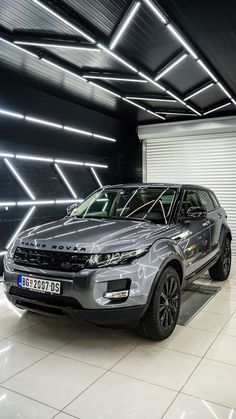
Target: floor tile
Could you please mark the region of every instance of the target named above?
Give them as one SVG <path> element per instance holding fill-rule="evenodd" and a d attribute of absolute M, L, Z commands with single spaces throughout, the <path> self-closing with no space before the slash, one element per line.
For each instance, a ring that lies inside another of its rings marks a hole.
<path fill-rule="evenodd" d="M 236 336 L 236 318 L 234 315 L 226 324 L 224 328 L 222 329 L 221 333 L 224 334 L 235 336 Z"/>
<path fill-rule="evenodd" d="M 36 324 L 39 323 L 40 319 L 39 316 L 23 311 L 22 313 L 17 311 L 13 311 L 11 310 L 0 314 L 0 336 L 7 338 Z"/>
<path fill-rule="evenodd" d="M 199 356 L 203 356 L 206 352 L 216 337 L 217 336 L 215 333 L 198 329 L 191 328 L 189 327 L 177 326 L 175 330 L 172 335 L 168 338 L 162 341 L 157 343 L 152 343 L 156 346 L 160 346 L 169 349 L 173 350 L 187 353 L 193 355 Z"/>
<path fill-rule="evenodd" d="M 203 359 L 186 384 L 181 392 L 202 398 L 215 403 L 224 405 L 224 406 L 236 409 L 236 393 L 235 389 L 236 375 L 236 367 L 229 365 L 206 359 Z"/>
<path fill-rule="evenodd" d="M 54 417 L 57 411 L 52 408 L 22 396 L 6 389 L 0 387 L 0 415 L 1 419 L 50 419 Z"/>
<path fill-rule="evenodd" d="M 0 295 L 0 308 L 3 309 L 11 309 L 12 305 L 11 304 L 7 299 L 4 293 L 3 293 L 1 294 Z"/>
<path fill-rule="evenodd" d="M 223 298 L 229 299 L 235 301 L 236 301 L 236 287 L 226 287 L 224 288 L 220 291 L 219 296 L 221 296 Z"/>
<path fill-rule="evenodd" d="M 217 338 L 207 353 L 205 357 L 216 361 L 228 363 L 236 366 L 236 336 L 230 336 L 222 334 L 217 337 Z"/>
<path fill-rule="evenodd" d="M 217 295 L 205 306 L 203 310 L 205 311 L 218 313 L 220 314 L 231 315 L 236 309 L 236 301 L 230 300 L 219 295 Z"/>
<path fill-rule="evenodd" d="M 194 356 L 147 344 L 141 344 L 118 363 L 113 369 L 113 370 L 125 375 L 163 386 L 175 390 L 179 390 L 184 384 L 199 362 L 200 358 Z"/>
<path fill-rule="evenodd" d="M 5 382 L 3 386 L 39 401 L 60 410 L 77 396 L 91 384 L 101 375 L 104 373 L 104 370 L 76 361 L 56 355 L 52 354 L 47 357 L 36 364 L 23 371 L 13 378 Z"/>
<path fill-rule="evenodd" d="M 227 315 L 205 311 L 201 311 L 196 317 L 194 317 L 188 325 L 188 327 L 198 328 L 204 330 L 210 331 L 212 332 L 219 333 L 222 328 L 226 323 L 229 318 L 229 316 Z"/>
<path fill-rule="evenodd" d="M 25 368 L 33 364 L 41 359 L 48 354 L 47 352 L 32 348 L 28 346 L 16 343 L 9 340 L 2 340 L 0 343 L 0 383 L 6 380 L 12 376 L 16 374 Z"/>
<path fill-rule="evenodd" d="M 12 340 L 30 345 L 34 347 L 42 349 L 51 352 L 55 351 L 62 346 L 81 335 L 85 331 L 82 329 L 74 322 L 64 322 L 57 320 L 51 319 L 53 320 L 46 321 L 39 324 L 15 335 L 11 337 Z"/>
<path fill-rule="evenodd" d="M 110 368 L 141 341 L 141 338 L 137 336 L 134 332 L 105 329 L 98 329 L 83 335 L 74 341 L 58 350 L 57 353 L 74 359 L 90 363 L 97 366 L 107 369 Z"/>
<path fill-rule="evenodd" d="M 190 396 L 185 395 L 180 393 L 175 400 L 167 412 L 162 419 L 230 419 L 236 419 L 236 411 L 207 401 Z"/>
<path fill-rule="evenodd" d="M 142 382 L 134 379 L 109 372 L 99 380 L 68 406 L 64 410 L 83 419 L 132 419 L 159 419 L 164 413 L 167 408 L 174 398 L 176 394 L 175 392 L 147 383 Z"/>

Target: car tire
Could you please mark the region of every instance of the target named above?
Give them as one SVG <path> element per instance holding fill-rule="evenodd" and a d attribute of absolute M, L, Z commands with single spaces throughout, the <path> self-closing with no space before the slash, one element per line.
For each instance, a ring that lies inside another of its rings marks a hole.
<path fill-rule="evenodd" d="M 222 281 L 226 280 L 229 276 L 231 267 L 231 243 L 230 238 L 226 237 L 223 242 L 221 255 L 220 257 L 214 265 L 209 269 L 209 273 L 212 280 Z"/>
<path fill-rule="evenodd" d="M 179 275 L 173 267 L 169 266 L 164 269 L 159 278 L 151 300 L 148 308 L 144 316 L 141 320 L 137 328 L 138 333 L 143 336 L 155 340 L 163 340 L 170 336 L 175 328 L 179 315 L 181 296 L 181 291 Z"/>

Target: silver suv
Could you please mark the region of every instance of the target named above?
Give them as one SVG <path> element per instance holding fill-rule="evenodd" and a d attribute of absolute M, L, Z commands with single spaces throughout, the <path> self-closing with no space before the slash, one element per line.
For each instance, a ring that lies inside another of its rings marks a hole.
<path fill-rule="evenodd" d="M 168 337 L 174 329 L 178 318 L 181 298 L 181 289 L 208 269 L 212 279 L 223 280 L 229 277 L 231 262 L 231 236 L 226 214 L 212 191 L 198 186 L 173 184 L 133 184 L 125 185 L 107 186 L 96 191 L 79 205 L 71 208 L 68 215 L 63 219 L 26 230 L 17 237 L 4 260 L 5 269 L 4 273 L 5 291 L 9 300 L 18 307 L 35 311 L 79 317 L 95 324 L 108 326 L 134 324 L 142 335 L 159 340 Z"/>

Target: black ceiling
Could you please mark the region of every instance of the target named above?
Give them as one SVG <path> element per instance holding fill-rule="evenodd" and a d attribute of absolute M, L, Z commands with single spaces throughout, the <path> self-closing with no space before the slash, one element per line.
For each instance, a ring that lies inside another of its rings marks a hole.
<path fill-rule="evenodd" d="M 37 57 L 32 56 L 8 43 L 0 39 L 0 50 L 1 70 L 8 78 L 17 77 L 35 84 L 40 88 L 90 107 L 136 122 L 160 122 L 207 117 L 204 113 L 229 102 L 229 105 L 209 114 L 209 117 L 235 114 L 236 107 L 216 83 L 203 92 L 196 95 L 186 102 L 203 115 L 198 115 L 178 101 L 174 103 L 173 98 L 114 58 L 105 51 L 84 50 L 20 45 L 25 49 L 34 53 Z M 78 28 L 83 30 L 98 42 L 108 47 L 114 34 L 124 16 L 138 0 L 49 0 L 39 0 L 40 5 L 31 0 L 0 0 L 0 36 L 10 42 L 21 39 L 41 41 L 45 40 L 81 43 L 89 42 L 74 29 L 46 10 L 42 6 L 47 6 Z M 151 0 L 153 4 L 162 11 L 168 22 L 174 25 L 200 58 L 229 92 L 231 97 L 236 99 L 236 38 L 235 17 L 236 7 L 235 0 L 209 0 L 205 1 L 187 0 Z M 146 0 L 140 0 L 141 4 L 135 16 L 115 47 L 112 51 L 127 61 L 140 71 L 152 78 L 174 59 L 187 52 L 181 44 L 155 14 L 148 5 Z M 211 77 L 189 53 L 178 65 L 162 77 L 158 82 L 183 100 L 187 96 L 212 82 Z M 114 75 L 141 79 L 146 82 L 129 82 L 109 80 L 89 79 L 98 85 L 109 89 L 123 97 L 131 98 L 133 102 L 165 117 L 165 121 L 117 97 L 46 62 L 42 58 L 47 59 L 56 64 L 81 76 L 85 76 L 95 72 L 101 75 Z M 162 98 L 173 100 L 167 102 L 149 100 Z M 149 99 L 141 100 L 142 96 Z M 173 115 L 178 112 L 183 115 Z"/>

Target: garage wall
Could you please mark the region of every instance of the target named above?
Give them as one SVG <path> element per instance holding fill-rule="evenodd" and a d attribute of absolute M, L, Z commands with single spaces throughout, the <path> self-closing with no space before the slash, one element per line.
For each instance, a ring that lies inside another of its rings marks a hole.
<path fill-rule="evenodd" d="M 232 245 L 233 253 L 236 254 L 236 148 L 236 118 L 232 117 L 227 118 L 209 119 L 209 120 L 181 123 L 176 123 L 161 125 L 151 125 L 139 127 L 139 137 L 143 142 L 143 180 L 149 182 L 163 182 L 190 183 L 202 185 L 211 188 L 216 194 L 222 206 L 226 209 L 230 226 L 233 234 L 233 243 Z"/>
<path fill-rule="evenodd" d="M 88 162 L 108 165 L 108 169 L 95 169 L 103 185 L 107 184 L 136 181 L 141 180 L 141 147 L 136 134 L 135 127 L 125 121 L 121 120 L 38 90 L 31 86 L 2 77 L 0 88 L 0 107 L 22 113 L 91 131 L 116 138 L 116 143 L 101 140 L 71 133 L 9 117 L 0 116 L 0 152 L 8 152 Z M 51 200 L 72 197 L 61 180 L 52 164 L 31 161 L 12 159 L 12 163 L 39 200 Z M 89 167 L 71 166 L 61 166 L 79 198 L 83 198 L 99 187 Z M 0 208 L 0 252 L 4 250 L 5 246 L 30 207 L 17 207 Z M 0 202 L 29 201 L 29 198 L 8 169 L 4 161 L 0 158 Z M 44 206 L 37 207 L 25 228 L 54 220 L 64 216 L 66 205 Z M 1 274 L 2 259 L 0 255 L 0 276 Z M 132 160 L 132 166 L 126 163 Z"/>

